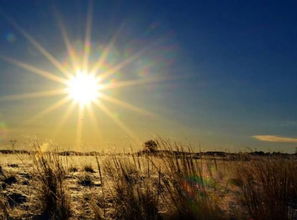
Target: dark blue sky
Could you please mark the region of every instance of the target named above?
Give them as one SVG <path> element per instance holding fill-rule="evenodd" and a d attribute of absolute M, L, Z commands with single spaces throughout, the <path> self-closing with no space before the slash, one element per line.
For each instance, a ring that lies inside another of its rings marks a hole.
<path fill-rule="evenodd" d="M 159 125 L 156 133 L 171 137 L 181 134 L 178 140 L 205 145 L 241 150 L 248 146 L 269 150 L 292 151 L 297 144 L 297 104 L 296 100 L 297 86 L 297 1 L 291 1 L 175 1 L 171 0 L 145 1 L 94 1 L 92 44 L 107 44 L 121 27 L 120 36 L 114 46 L 120 49 L 138 51 L 146 46 L 161 41 L 150 51 L 143 55 L 143 59 L 151 60 L 153 75 L 163 75 L 181 79 L 156 84 L 152 93 L 136 88 L 138 96 L 131 98 L 131 94 L 135 94 L 134 88 L 127 88 L 128 92 L 121 94 L 127 100 L 156 112 L 170 120 L 174 119 L 178 125 L 168 132 L 169 125 L 163 127 Z M 0 6 L 3 13 L 0 23 L 0 54 L 30 63 L 34 62 L 37 66 L 52 70 L 53 68 L 28 42 L 3 16 L 7 15 L 14 20 L 48 50 L 59 58 L 65 57 L 62 38 L 53 14 L 55 9 L 60 13 L 73 41 L 79 41 L 84 37 L 87 6 L 86 0 L 49 1 L 45 0 L 0 0 Z M 50 83 L 30 74 L 23 76 L 20 69 L 1 60 L 0 83 L 0 96 L 36 91 L 42 87 L 52 87 Z M 14 114 L 21 114 L 16 109 L 26 109 L 25 104 L 14 101 L 1 104 L 2 120 L 10 127 L 16 126 L 9 109 L 14 109 Z M 31 89 L 34 82 L 36 89 Z M 36 82 L 46 82 L 41 84 Z M 154 129 L 153 125 L 149 128 Z"/>

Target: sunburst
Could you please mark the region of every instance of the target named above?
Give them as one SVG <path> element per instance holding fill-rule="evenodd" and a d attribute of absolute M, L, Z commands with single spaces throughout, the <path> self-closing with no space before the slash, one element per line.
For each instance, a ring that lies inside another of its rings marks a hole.
<path fill-rule="evenodd" d="M 153 117 L 155 114 L 106 94 L 104 91 L 115 88 L 122 87 L 128 87 L 156 82 L 162 80 L 160 78 L 123 81 L 119 81 L 115 83 L 108 83 L 108 79 L 112 79 L 113 75 L 140 57 L 149 47 L 143 49 L 126 59 L 117 64 L 112 66 L 107 69 L 101 70 L 104 63 L 116 41 L 117 35 L 114 36 L 95 62 L 90 60 L 91 51 L 92 47 L 91 42 L 92 20 L 92 4 L 90 3 L 87 15 L 83 54 L 79 54 L 75 49 L 69 38 L 62 20 L 56 11 L 57 22 L 63 38 L 71 65 L 71 69 L 67 68 L 54 56 L 47 50 L 28 33 L 13 21 L 9 19 L 11 24 L 53 65 L 62 75 L 58 77 L 56 73 L 41 69 L 31 64 L 27 63 L 11 58 L 1 56 L 1 58 L 12 64 L 16 65 L 26 70 L 50 80 L 63 85 L 64 89 L 55 90 L 5 96 L 6 97 L 0 97 L 0 101 L 7 100 L 11 100 L 30 99 L 40 97 L 45 97 L 59 95 L 65 96 L 47 108 L 42 110 L 33 117 L 29 121 L 37 120 L 55 110 L 67 104 L 69 106 L 63 115 L 57 126 L 56 132 L 59 132 L 77 105 L 78 110 L 77 131 L 76 143 L 78 147 L 81 141 L 83 122 L 79 119 L 85 115 L 85 108 L 89 114 L 96 127 L 97 121 L 94 112 L 94 108 L 100 109 L 104 113 L 120 128 L 125 132 L 137 143 L 139 143 L 137 135 L 124 123 L 120 119 L 115 117 L 109 109 L 104 103 L 105 101 L 119 106 L 138 113 Z"/>
<path fill-rule="evenodd" d="M 91 103 L 98 99 L 100 95 L 100 80 L 93 75 L 91 75 L 88 73 L 80 71 L 78 71 L 72 78 L 71 77 L 67 83 L 68 87 L 67 92 L 70 98 L 79 104 L 82 105 L 90 104 Z"/>

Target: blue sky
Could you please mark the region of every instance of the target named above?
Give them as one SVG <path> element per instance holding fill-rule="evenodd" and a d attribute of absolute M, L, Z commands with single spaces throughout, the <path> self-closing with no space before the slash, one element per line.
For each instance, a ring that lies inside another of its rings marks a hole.
<path fill-rule="evenodd" d="M 101 45 L 106 45 L 116 33 L 120 33 L 114 45 L 114 63 L 126 58 L 127 51 L 137 52 L 148 46 L 148 51 L 141 55 L 136 61 L 125 67 L 116 79 L 124 80 L 147 76 L 137 75 L 138 68 L 147 68 L 148 75 L 162 77 L 167 79 L 151 85 L 135 86 L 111 92 L 115 97 L 158 114 L 162 120 L 158 118 L 151 119 L 114 107 L 113 112 L 143 140 L 155 135 L 159 135 L 211 149 L 244 150 L 248 147 L 266 150 L 294 151 L 297 144 L 297 104 L 296 100 L 297 88 L 297 45 L 296 41 L 297 33 L 297 1 L 168 1 L 94 1 L 92 33 L 92 47 L 97 48 Z M 78 44 L 84 38 L 88 1 L 69 0 L 64 1 L 0 0 L 2 16 L 0 23 L 0 55 L 20 60 L 50 71 L 55 71 L 54 67 L 5 19 L 5 15 L 15 21 L 60 61 L 68 57 L 54 15 L 54 9 L 59 12 L 73 43 Z M 53 129 L 54 122 L 44 126 L 45 118 L 28 127 L 22 127 L 21 121 L 44 108 L 48 102 L 53 101 L 52 97 L 43 99 L 0 101 L 0 119 L 3 123 L 2 142 L 13 137 L 36 135 L 42 130 L 42 138 L 48 138 L 45 131 Z M 55 84 L 33 74 L 26 73 L 20 68 L 1 60 L 0 65 L 0 95 L 4 97 L 13 94 L 19 94 L 52 88 Z M 109 124 L 107 118 L 104 129 L 107 133 L 103 144 L 125 142 L 125 138 L 115 139 L 111 134 L 121 137 L 124 132 Z M 74 134 L 68 133 L 68 139 Z M 53 118 L 59 113 L 54 113 Z"/>

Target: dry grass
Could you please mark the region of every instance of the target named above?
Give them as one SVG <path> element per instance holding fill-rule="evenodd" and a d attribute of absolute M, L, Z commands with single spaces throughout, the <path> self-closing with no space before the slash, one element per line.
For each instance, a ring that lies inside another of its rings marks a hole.
<path fill-rule="evenodd" d="M 9 218 L 8 210 L 4 197 L 2 192 L 3 188 L 4 187 L 0 186 L 0 217 L 1 219 L 5 219 Z M 5 177 L 5 174 L 4 174 L 2 166 L 0 166 L 0 177 Z"/>
<path fill-rule="evenodd" d="M 6 203 L 5 199 L 1 196 L 0 201 L 0 219 L 9 219 L 9 209 L 7 204 Z"/>
<path fill-rule="evenodd" d="M 72 217 L 76 219 L 145 219 L 149 220 L 162 219 L 197 219 L 201 220 L 232 219 L 265 219 L 280 220 L 297 219 L 297 177 L 296 173 L 297 163 L 294 159 L 289 160 L 278 157 L 250 157 L 250 161 L 218 161 L 214 159 L 198 159 L 189 153 L 191 149 L 164 141 L 159 141 L 158 145 L 163 151 L 156 151 L 143 154 L 130 154 L 88 157 L 87 165 L 82 164 L 79 170 L 71 164 L 67 170 L 63 159 L 70 158 L 51 153 L 37 153 L 33 155 L 34 172 L 32 181 L 33 185 L 27 185 L 22 187 L 33 187 L 37 189 L 32 195 L 36 200 L 28 199 L 28 201 L 37 201 L 40 208 L 39 213 L 39 219 L 68 219 Z M 7 202 L 5 193 L 14 193 L 23 180 L 19 174 L 14 173 L 19 182 L 9 185 L 5 191 L 0 188 L 0 218 L 7 219 L 10 215 L 15 217 L 13 210 L 21 207 L 9 207 Z M 20 169 L 21 167 L 6 166 L 4 171 L 0 169 L 1 180 L 3 184 L 8 175 L 7 169 Z M 229 205 L 230 200 L 240 212 L 230 212 L 235 207 Z M 95 164 L 89 164 L 91 158 L 97 165 L 95 173 Z M 38 212 L 34 212 L 31 217 L 37 216 Z"/>
<path fill-rule="evenodd" d="M 112 185 L 110 190 L 112 195 L 115 206 L 114 211 L 115 209 L 114 217 L 118 219 L 159 219 L 158 206 L 159 197 L 158 192 L 154 186 L 152 185 L 152 181 L 149 177 L 149 171 L 143 172 L 142 167 L 139 167 L 139 164 L 141 164 L 140 159 L 133 157 L 133 160 L 125 158 L 125 159 L 114 157 L 110 163 L 105 164 L 105 171 L 110 174 Z"/>
<path fill-rule="evenodd" d="M 297 208 L 297 177 L 296 172 L 297 166 L 297 162 L 284 159 L 270 158 L 272 159 L 266 159 L 254 160 L 248 163 L 241 164 L 237 169 L 237 180 L 236 184 L 240 187 L 242 194 L 241 200 L 244 206 L 247 207 L 248 214 L 254 219 L 269 219 L 273 220 L 284 219 L 294 219 L 297 217 L 293 210 Z"/>
<path fill-rule="evenodd" d="M 203 163 L 183 153 L 178 155 L 173 153 L 170 155 L 164 155 L 158 158 L 152 155 L 140 156 L 131 155 L 128 157 L 113 157 L 105 162 L 103 168 L 105 176 L 110 184 L 107 186 L 105 194 L 111 195 L 113 209 L 112 218 L 119 219 L 224 219 L 223 213 L 219 207 L 215 193 L 215 182 L 210 183 L 206 178 L 206 175 L 212 175 L 211 171 L 203 169 Z M 95 206 L 95 212 L 101 214 L 101 218 L 107 217 L 102 214 L 107 212 L 103 208 L 107 206 L 103 204 L 101 198 L 97 202 L 98 206 Z M 168 153 L 177 150 L 180 152 L 186 152 L 181 148 L 168 149 Z"/>
<path fill-rule="evenodd" d="M 41 213 L 42 218 L 62 220 L 64 219 L 68 219 L 71 215 L 69 199 L 64 185 L 63 185 L 65 177 L 65 168 L 63 167 L 63 163 L 59 157 L 55 154 L 47 153 L 46 155 L 40 152 L 35 154 L 33 159 L 34 165 L 34 170 L 38 183 L 38 189 L 39 193 L 38 195 L 41 207 L 42 215 Z"/>
<path fill-rule="evenodd" d="M 186 155 L 182 155 L 177 158 L 176 156 L 168 157 L 164 158 L 163 160 L 166 166 L 166 170 L 163 175 L 162 182 L 164 184 L 169 200 L 169 204 L 173 204 L 173 210 L 169 217 L 172 219 L 223 219 L 223 212 L 219 209 L 217 194 L 215 194 L 216 184 L 212 173 L 207 172 L 203 166 L 202 162 L 194 159 Z"/>

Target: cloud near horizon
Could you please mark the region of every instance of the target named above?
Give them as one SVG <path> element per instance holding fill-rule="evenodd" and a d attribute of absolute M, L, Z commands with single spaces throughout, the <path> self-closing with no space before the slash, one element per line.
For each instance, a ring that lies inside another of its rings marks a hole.
<path fill-rule="evenodd" d="M 271 142 L 286 143 L 297 143 L 297 138 L 285 137 L 270 135 L 254 135 L 256 136 L 251 136 L 254 138 L 261 141 Z"/>

